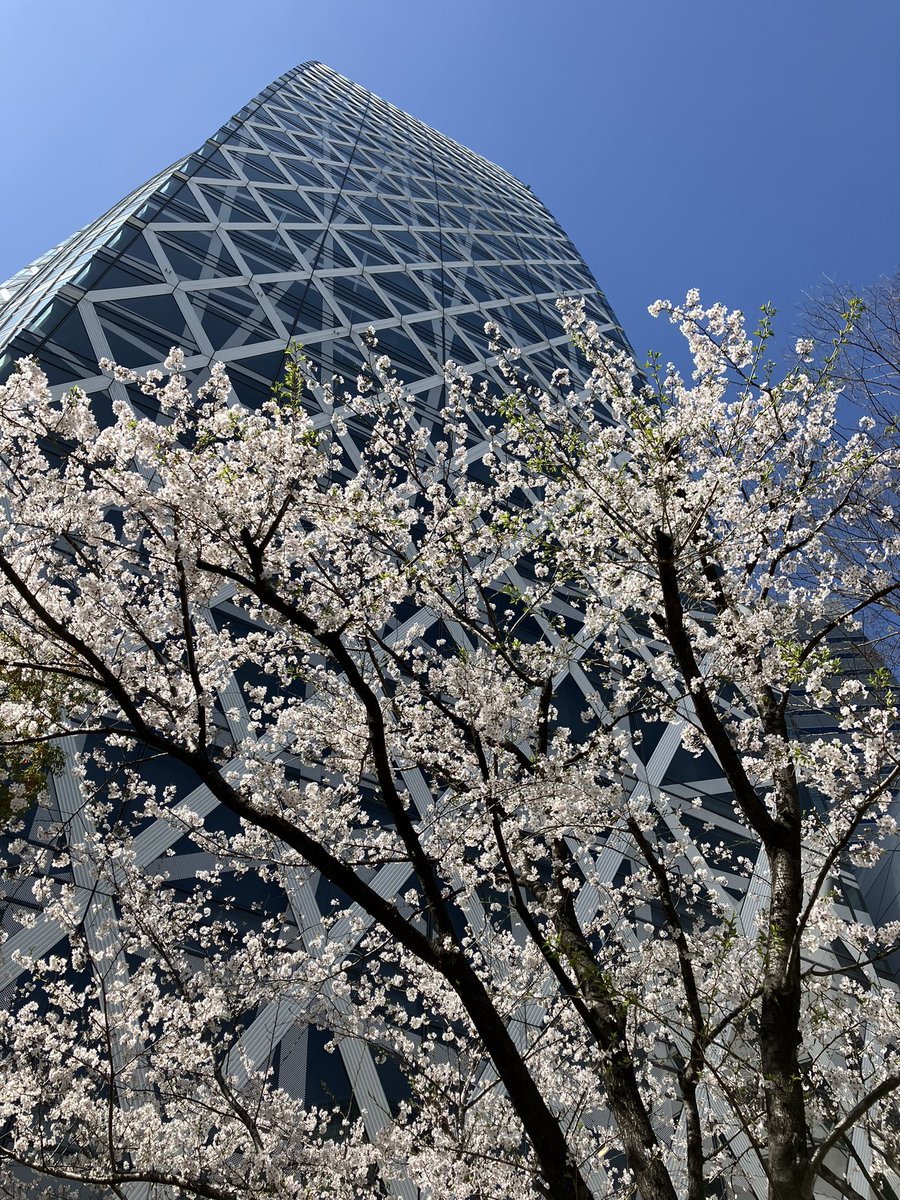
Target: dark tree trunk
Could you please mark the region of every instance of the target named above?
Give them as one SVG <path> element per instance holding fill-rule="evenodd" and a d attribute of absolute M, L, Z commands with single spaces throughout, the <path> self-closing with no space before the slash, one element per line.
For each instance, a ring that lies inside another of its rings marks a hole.
<path fill-rule="evenodd" d="M 760 1027 L 760 1059 L 765 1092 L 770 1200 L 805 1200 L 810 1154 L 799 1060 L 800 1036 L 800 957 L 792 950 L 802 900 L 799 829 L 787 847 L 768 850 L 771 875 L 771 899 L 767 972 L 761 1002 Z"/>

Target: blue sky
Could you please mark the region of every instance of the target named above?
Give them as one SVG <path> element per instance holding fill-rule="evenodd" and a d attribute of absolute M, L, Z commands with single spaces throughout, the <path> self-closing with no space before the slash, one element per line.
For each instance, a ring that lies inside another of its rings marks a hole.
<path fill-rule="evenodd" d="M 689 286 L 750 312 L 771 299 L 788 326 L 803 295 L 830 277 L 865 284 L 900 264 L 900 5 L 894 0 L 396 0 L 153 0 L 4 0 L 4 52 L 0 79 L 7 184 L 0 193 L 0 280 L 105 210 L 139 182 L 196 146 L 270 81 L 296 62 L 317 58 L 508 169 L 531 185 L 571 236 L 607 294 L 639 354 L 653 344 L 671 354 L 671 338 L 645 314 L 656 296 L 682 297 Z"/>

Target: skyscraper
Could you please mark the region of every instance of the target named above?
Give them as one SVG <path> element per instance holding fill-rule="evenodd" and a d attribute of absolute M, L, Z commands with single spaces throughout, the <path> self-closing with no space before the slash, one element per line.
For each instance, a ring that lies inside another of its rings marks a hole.
<path fill-rule="evenodd" d="M 564 293 L 588 296 L 592 314 L 616 337 L 622 337 L 587 268 L 561 229 L 529 189 L 510 175 L 316 62 L 289 71 L 252 101 L 198 150 L 148 182 L 95 222 L 0 286 L 0 340 L 6 364 L 23 354 L 36 353 L 54 384 L 79 382 L 90 392 L 110 386 L 95 365 L 102 356 L 136 368 L 160 362 L 173 344 L 185 348 L 189 368 L 200 368 L 214 357 L 226 363 L 238 396 L 249 405 L 268 393 L 289 340 L 296 338 L 323 368 L 355 375 L 363 350 L 359 332 L 371 325 L 403 377 L 426 406 L 446 360 L 481 368 L 488 357 L 483 326 L 489 316 L 529 353 L 529 363 L 539 379 L 551 368 L 547 348 L 567 352 L 552 300 Z"/>
<path fill-rule="evenodd" d="M 160 365 L 173 345 L 184 349 L 186 372 L 199 377 L 214 359 L 225 363 L 238 400 L 253 409 L 269 396 L 291 341 L 299 342 L 321 373 L 354 376 L 366 353 L 364 333 L 370 327 L 416 401 L 416 420 L 426 427 L 442 399 L 444 362 L 451 360 L 502 385 L 483 325 L 492 320 L 521 348 L 524 369 L 545 388 L 556 367 L 578 364 L 553 304 L 560 295 L 579 296 L 610 341 L 625 346 L 623 335 L 590 273 L 558 225 L 532 192 L 515 178 L 316 62 L 288 72 L 251 102 L 197 151 L 149 181 L 105 215 L 0 287 L 0 372 L 24 355 L 34 355 L 58 389 L 78 384 L 102 406 L 119 398 L 141 413 L 147 399 L 99 370 L 103 357 L 140 370 Z M 663 790 L 676 801 L 704 797 L 703 810 L 679 818 L 695 839 L 690 851 L 713 862 L 722 876 L 722 894 L 746 929 L 754 926 L 766 872 L 734 814 L 727 784 L 711 755 L 694 756 L 683 749 L 676 726 L 645 727 L 635 757 L 636 793 Z M 345 1038 L 337 1056 L 324 1057 L 325 1034 L 303 1021 L 303 1012 L 284 1004 L 259 1011 L 241 1035 L 241 1052 L 253 1066 L 272 1060 L 282 1087 L 314 1104 L 335 1098 L 362 1113 L 371 1137 L 389 1119 L 391 1078 L 363 1041 Z M 286 927 L 314 939 L 331 898 L 328 886 L 314 877 L 275 900 L 246 878 L 237 890 L 249 924 L 263 912 L 284 911 Z M 134 844 L 141 864 L 183 886 L 211 864 L 179 826 L 160 819 L 140 831 Z M 0 984 L 13 988 L 27 958 L 51 951 L 61 933 L 51 920 L 22 921 L 32 903 L 25 888 L 11 897 L 4 920 L 7 933 Z M 29 819 L 28 835 L 38 842 L 46 822 L 62 821 L 70 838 L 83 837 L 78 777 L 71 764 L 57 775 L 49 801 Z M 88 937 L 108 939 L 114 915 L 83 864 L 71 869 Z M 630 870 L 628 847 L 612 841 L 597 859 L 595 884 L 624 879 Z M 559 692 L 576 714 L 594 695 L 594 682 L 574 664 Z M 487 428 L 473 411 L 468 459 L 474 473 L 489 445 Z M 210 816 L 217 804 L 202 785 L 179 798 L 198 815 Z M 430 785 L 422 771 L 408 771 L 406 782 L 417 803 L 428 806 Z M 719 849 L 739 845 L 749 874 L 732 875 L 731 859 L 716 863 Z M 339 437 L 351 462 L 366 432 L 349 422 Z M 386 865 L 382 887 L 391 894 L 403 893 L 409 873 Z M 213 621 L 242 619 L 225 596 L 213 606 Z M 241 737 L 240 695 L 227 710 L 230 736 Z M 746 1171 L 748 1193 L 765 1194 L 750 1155 Z M 750 1144 L 740 1129 L 728 1131 L 739 1157 Z M 399 1196 L 415 1195 L 401 1179 L 390 1185 Z"/>
<path fill-rule="evenodd" d="M 225 362 L 238 400 L 253 408 L 269 395 L 291 341 L 298 341 L 322 373 L 355 376 L 365 353 L 362 333 L 373 326 L 380 347 L 419 402 L 419 417 L 427 422 L 443 389 L 442 365 L 449 359 L 500 382 L 483 326 L 491 319 L 522 349 L 525 368 L 544 386 L 559 365 L 578 365 L 553 303 L 561 295 L 585 296 L 589 313 L 614 340 L 624 338 L 592 276 L 564 232 L 530 189 L 511 175 L 317 62 L 295 67 L 258 95 L 195 152 L 161 172 L 88 227 L 45 254 L 0 287 L 0 377 L 22 356 L 35 355 L 55 388 L 80 385 L 102 409 L 117 397 L 142 412 L 147 400 L 98 369 L 100 358 L 143 369 L 159 365 L 174 345 L 184 349 L 188 375 L 200 375 L 213 359 Z M 244 1033 L 244 1051 L 257 1063 L 274 1051 L 280 1082 L 312 1103 L 333 1099 L 358 1103 L 373 1134 L 389 1110 L 381 1072 L 363 1043 L 342 1043 L 340 1056 L 323 1056 L 324 1034 L 296 1024 L 297 1014 L 272 1006 Z M 21 888 L 7 903 L 3 925 L 8 933 L 0 986 L 14 988 L 22 968 L 14 953 L 46 954 L 61 934 L 47 919 L 19 928 L 32 905 L 28 888 Z M 141 862 L 175 880 L 189 880 L 205 862 L 178 829 L 160 820 L 137 838 Z M 58 776 L 50 798 L 29 820 L 28 836 L 39 843 L 45 823 L 62 818 L 72 839 L 81 836 L 78 781 L 69 769 Z M 81 866 L 74 873 L 83 898 L 85 927 L 98 937 L 110 915 Z M 301 926 L 317 919 L 310 888 L 293 899 Z M 486 445 L 475 413 L 470 460 L 476 469 Z M 187 798 L 198 813 L 209 813 L 215 803 L 202 787 Z M 246 879 L 240 889 L 248 921 L 257 895 Z M 356 452 L 352 422 L 344 437 L 350 459 Z M 320 886 L 318 899 L 327 907 L 329 890 Z"/>

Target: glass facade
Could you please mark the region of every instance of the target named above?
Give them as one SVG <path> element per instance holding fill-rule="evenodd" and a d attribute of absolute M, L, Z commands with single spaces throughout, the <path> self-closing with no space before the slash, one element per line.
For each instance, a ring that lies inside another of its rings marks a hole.
<path fill-rule="evenodd" d="M 380 348 L 419 401 L 417 417 L 425 423 L 438 407 L 448 358 L 501 385 L 483 327 L 491 319 L 523 350 L 523 367 L 544 387 L 556 366 L 578 366 L 553 304 L 561 294 L 578 295 L 610 338 L 624 344 L 623 334 L 588 269 L 558 224 L 527 185 L 317 62 L 304 64 L 283 76 L 242 109 L 198 150 L 142 186 L 92 225 L 62 243 L 0 287 L 0 378 L 20 356 L 35 355 L 56 389 L 79 384 L 102 407 L 119 398 L 141 411 L 147 399 L 98 370 L 103 357 L 140 370 L 160 365 L 173 345 L 185 350 L 187 374 L 199 377 L 214 359 L 225 362 L 238 399 L 250 407 L 262 401 L 281 374 L 288 344 L 296 340 L 325 376 L 335 372 L 353 380 L 368 353 L 361 335 L 374 326 Z M 241 1036 L 240 1053 L 248 1063 L 273 1062 L 279 1083 L 311 1104 L 339 1102 L 348 1113 L 363 1112 L 370 1134 L 375 1136 L 404 1087 L 390 1063 L 377 1063 L 365 1043 L 344 1039 L 337 1054 L 325 1052 L 327 1037 L 284 1003 L 257 1013 Z M 246 876 L 228 889 L 239 897 L 228 909 L 250 927 L 265 914 L 282 913 L 286 936 L 314 938 L 332 898 L 330 885 L 317 877 L 279 889 Z M 39 913 L 26 884 L 7 895 L 2 924 L 8 938 L 0 964 L 0 988 L 11 998 L 26 959 L 53 951 L 63 931 Z M 136 834 L 138 862 L 186 893 L 211 861 L 178 826 L 158 820 Z M 42 845 L 50 829 L 75 842 L 84 835 L 76 773 L 67 768 L 57 776 L 45 803 L 29 816 L 25 839 Z M 115 913 L 98 898 L 88 865 L 58 871 L 58 883 L 75 883 L 88 938 L 114 937 Z M 177 789 L 178 801 L 225 828 L 231 820 L 203 787 L 195 789 L 173 763 L 148 768 Z M 393 895 L 408 887 L 408 869 L 385 866 L 379 886 Z M 484 428 L 472 412 L 469 457 L 475 472 L 485 451 Z M 240 623 L 244 616 L 223 596 L 209 614 L 215 623 Z M 347 462 L 359 461 L 356 444 L 367 432 L 350 420 L 344 437 Z M 425 779 L 414 772 L 407 783 L 424 807 L 428 796 Z M 224 709 L 244 711 L 237 687 Z M 402 1180 L 391 1185 L 393 1195 L 415 1195 Z M 226 736 L 241 736 L 240 720 L 232 721 Z"/>
<path fill-rule="evenodd" d="M 529 355 L 533 377 L 545 383 L 550 346 L 555 366 L 570 353 L 552 302 L 561 294 L 584 295 L 593 317 L 617 340 L 623 337 L 594 280 L 565 234 L 529 189 L 510 175 L 323 66 L 312 62 L 292 70 L 251 102 L 197 151 L 145 185 L 99 220 L 0 286 L 0 372 L 23 354 L 36 354 L 55 385 L 78 383 L 91 393 L 110 386 L 95 365 L 104 356 L 138 369 L 157 364 L 173 344 L 185 348 L 189 369 L 200 370 L 214 358 L 226 362 L 240 400 L 252 405 L 277 376 L 285 346 L 295 338 L 324 369 L 353 370 L 366 356 L 359 334 L 371 325 L 411 389 L 427 404 L 447 359 L 483 372 L 489 357 L 483 326 L 491 318 Z"/>

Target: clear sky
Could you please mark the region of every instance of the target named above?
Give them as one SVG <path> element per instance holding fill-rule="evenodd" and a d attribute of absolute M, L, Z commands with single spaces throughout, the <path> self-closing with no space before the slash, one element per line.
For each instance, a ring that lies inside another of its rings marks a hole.
<path fill-rule="evenodd" d="M 865 284 L 900 264 L 900 4 L 893 0 L 422 0 L 0 0 L 3 34 L 0 86 L 5 184 L 0 193 L 0 280 L 108 208 L 137 184 L 196 146 L 274 78 L 298 62 L 317 58 L 529 182 L 572 237 L 641 354 L 652 344 L 670 353 L 669 339 L 646 315 L 646 305 L 658 296 L 682 298 L 688 286 L 750 312 L 771 299 L 789 324 L 802 295 L 829 277 Z"/>

